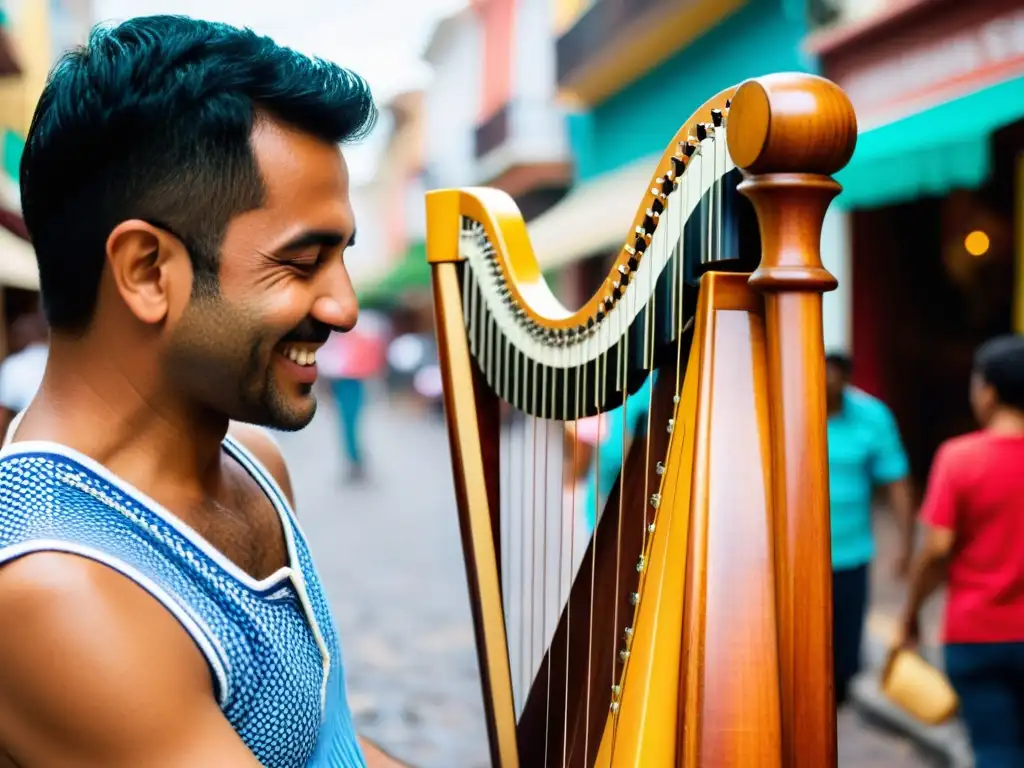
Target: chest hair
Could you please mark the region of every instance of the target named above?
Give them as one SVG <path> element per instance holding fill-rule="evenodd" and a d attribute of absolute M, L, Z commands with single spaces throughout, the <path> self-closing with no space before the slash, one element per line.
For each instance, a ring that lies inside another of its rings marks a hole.
<path fill-rule="evenodd" d="M 253 478 L 233 461 L 225 460 L 220 485 L 217 491 L 190 509 L 189 522 L 205 539 L 244 571 L 258 580 L 264 578 L 288 564 L 288 554 L 281 520 L 274 506 L 261 487 Z"/>

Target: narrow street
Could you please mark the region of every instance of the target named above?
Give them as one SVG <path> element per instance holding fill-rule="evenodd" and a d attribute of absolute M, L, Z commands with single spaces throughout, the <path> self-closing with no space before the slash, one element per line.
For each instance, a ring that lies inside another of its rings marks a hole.
<path fill-rule="evenodd" d="M 415 412 L 374 397 L 366 413 L 365 431 L 371 478 L 362 486 L 346 486 L 342 480 L 335 412 L 323 398 L 316 420 L 303 432 L 278 436 L 289 461 L 301 521 L 314 551 L 341 631 L 352 707 L 361 732 L 419 768 L 484 768 L 488 767 L 480 687 L 444 427 L 437 416 Z M 906 741 L 867 727 L 850 711 L 840 715 L 840 765 L 844 768 L 874 767 L 909 768 L 925 765 Z"/>

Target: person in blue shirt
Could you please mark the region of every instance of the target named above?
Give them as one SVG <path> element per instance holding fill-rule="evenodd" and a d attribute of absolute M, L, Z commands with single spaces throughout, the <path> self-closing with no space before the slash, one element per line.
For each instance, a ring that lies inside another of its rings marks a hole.
<path fill-rule="evenodd" d="M 901 534 L 900 551 L 895 567 L 897 576 L 905 576 L 913 547 L 914 516 L 908 462 L 894 417 L 886 404 L 849 384 L 851 361 L 843 354 L 830 354 L 827 358 L 828 446 L 829 450 L 831 541 L 833 565 L 834 637 L 834 668 L 837 705 L 846 702 L 850 682 L 859 670 L 864 627 L 868 602 L 869 567 L 876 553 L 871 514 L 874 495 L 880 490 L 899 521 Z M 626 402 L 627 416 L 624 421 L 621 407 L 608 413 L 604 433 L 588 475 L 585 507 L 589 528 L 594 529 L 597 511 L 603 508 L 618 476 L 623 460 L 623 428 L 627 430 L 626 448 L 647 417 L 653 376 Z"/>
<path fill-rule="evenodd" d="M 860 669 L 862 640 L 869 593 L 869 568 L 876 552 L 872 524 L 872 503 L 876 491 L 881 491 L 900 524 L 902 542 L 896 564 L 896 575 L 904 577 L 912 551 L 914 523 L 908 461 L 895 420 L 889 408 L 879 400 L 849 384 L 851 360 L 843 354 L 835 353 L 826 357 L 827 420 L 830 487 L 831 546 L 833 565 L 834 636 L 833 640 L 835 688 L 837 706 L 846 702 L 850 682 Z"/>

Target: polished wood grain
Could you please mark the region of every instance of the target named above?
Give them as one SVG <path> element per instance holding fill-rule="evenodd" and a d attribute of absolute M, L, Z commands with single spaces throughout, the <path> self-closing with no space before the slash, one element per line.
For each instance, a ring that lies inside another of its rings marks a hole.
<path fill-rule="evenodd" d="M 491 756 L 493 768 L 518 768 L 519 762 L 512 684 L 502 603 L 495 534 L 492 530 L 492 514 L 474 384 L 474 373 L 463 318 L 458 266 L 452 262 L 437 262 L 432 270 L 438 355 L 446 362 L 442 367 L 445 411 L 455 477 L 455 492 L 474 623 L 478 640 L 477 648 Z"/>
<path fill-rule="evenodd" d="M 749 174 L 782 173 L 803 173 L 829 176 L 841 170 L 851 159 L 856 145 L 857 133 L 856 117 L 850 99 L 840 87 L 825 78 L 803 73 L 778 73 L 747 80 L 736 89 L 729 115 L 728 148 L 734 163 Z"/>
<path fill-rule="evenodd" d="M 856 118 L 848 98 L 834 83 L 807 74 L 773 75 L 740 85 L 734 98 L 729 134 L 729 151 L 747 177 L 738 189 L 752 201 L 758 218 L 762 244 L 762 260 L 749 285 L 765 294 L 768 393 L 771 401 L 772 466 L 775 521 L 776 574 L 782 726 L 782 763 L 785 767 L 837 765 L 832 649 L 832 607 L 828 464 L 822 312 L 822 292 L 836 288 L 836 279 L 823 268 L 820 255 L 821 224 L 828 206 L 841 187 L 828 176 L 842 168 L 853 154 L 856 138 Z"/>
<path fill-rule="evenodd" d="M 681 676 L 680 752 L 676 764 L 688 768 L 778 767 L 781 763 L 781 736 L 775 592 L 770 408 L 765 356 L 766 339 L 763 300 L 748 284 L 746 275 L 710 273 L 701 280 L 698 349 L 686 372 L 698 380 L 695 407 L 696 448 L 693 461 L 683 634 L 686 657 Z"/>

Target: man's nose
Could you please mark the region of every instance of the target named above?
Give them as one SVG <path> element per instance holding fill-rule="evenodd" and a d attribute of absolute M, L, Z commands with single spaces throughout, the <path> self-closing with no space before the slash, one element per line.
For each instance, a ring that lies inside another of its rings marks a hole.
<path fill-rule="evenodd" d="M 318 296 L 313 305 L 311 315 L 317 320 L 339 330 L 349 330 L 355 326 L 358 318 L 358 302 L 345 265 L 339 262 L 322 272 L 317 286 Z"/>

